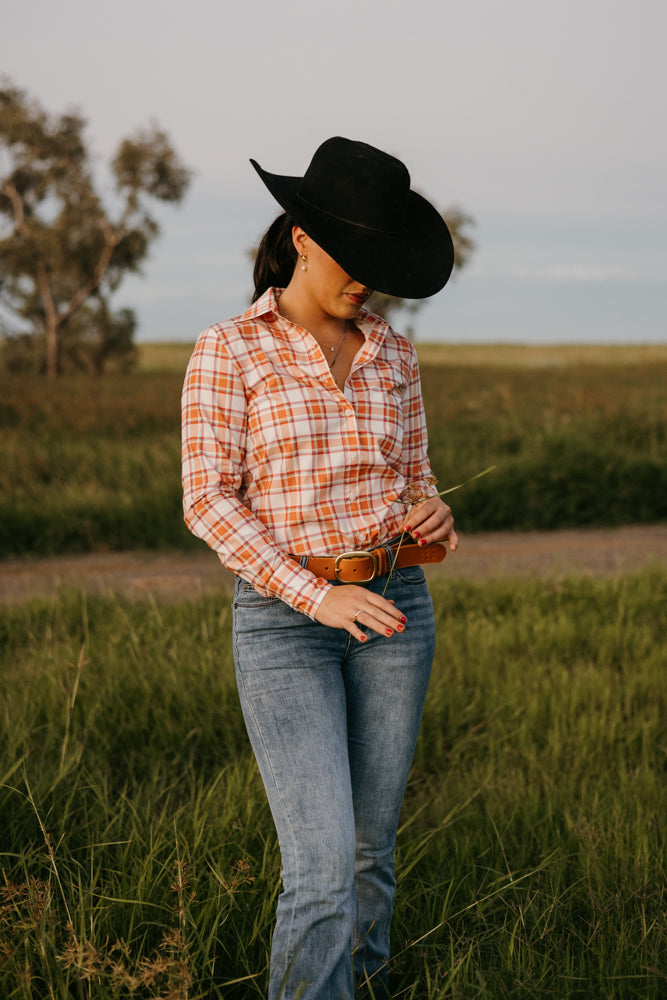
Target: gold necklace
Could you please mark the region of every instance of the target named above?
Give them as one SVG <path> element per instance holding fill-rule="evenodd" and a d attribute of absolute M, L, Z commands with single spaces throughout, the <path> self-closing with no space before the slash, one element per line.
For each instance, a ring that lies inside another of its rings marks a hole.
<path fill-rule="evenodd" d="M 346 319 L 344 325 L 344 330 L 342 338 L 340 342 L 337 350 L 335 350 L 333 346 L 328 349 L 332 352 L 336 351 L 335 352 L 334 356 L 328 364 L 331 371 L 347 339 L 348 335 L 348 322 Z"/>
<path fill-rule="evenodd" d="M 335 355 L 330 361 L 327 360 L 328 367 L 332 370 L 347 339 L 349 331 L 349 327 L 347 319 L 344 322 L 343 334 L 337 349 L 333 346 L 327 345 L 318 344 L 324 353 L 325 348 Z M 289 322 L 294 324 L 294 322 L 286 311 L 280 308 L 280 298 L 277 303 L 279 313 Z"/>

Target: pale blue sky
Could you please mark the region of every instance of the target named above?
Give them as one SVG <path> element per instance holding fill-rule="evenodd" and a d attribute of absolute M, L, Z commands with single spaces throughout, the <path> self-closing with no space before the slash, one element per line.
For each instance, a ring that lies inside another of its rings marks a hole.
<path fill-rule="evenodd" d="M 196 173 L 192 189 L 180 208 L 160 211 L 164 229 L 140 280 L 126 281 L 115 302 L 137 309 L 140 339 L 192 339 L 202 327 L 244 309 L 251 284 L 246 253 L 278 210 L 247 162 L 250 155 L 273 172 L 302 173 L 318 143 L 334 134 L 362 139 L 400 156 L 410 168 L 414 184 L 441 208 L 457 202 L 475 217 L 478 251 L 470 268 L 423 308 L 416 321 L 419 340 L 634 342 L 667 340 L 667 130 L 665 126 L 667 4 L 662 0 L 482 0 L 418 0 L 394 5 L 388 0 L 253 0 L 247 3 L 205 0 L 119 0 L 112 6 L 81 0 L 35 0 L 2 13 L 0 68 L 53 112 L 76 105 L 89 120 L 89 141 L 103 160 L 122 136 L 156 119 Z"/>

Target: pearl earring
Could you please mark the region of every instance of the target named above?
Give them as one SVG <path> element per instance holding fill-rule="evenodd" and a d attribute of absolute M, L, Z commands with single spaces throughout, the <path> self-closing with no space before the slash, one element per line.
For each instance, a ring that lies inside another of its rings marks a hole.
<path fill-rule="evenodd" d="M 303 252 L 300 256 L 302 261 L 301 268 L 302 272 L 307 270 L 307 257 Z"/>

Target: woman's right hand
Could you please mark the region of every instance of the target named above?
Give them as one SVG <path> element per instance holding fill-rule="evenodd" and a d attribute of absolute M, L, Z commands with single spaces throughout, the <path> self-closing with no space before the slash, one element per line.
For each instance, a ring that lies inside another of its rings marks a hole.
<path fill-rule="evenodd" d="M 360 625 L 375 631 L 379 634 L 389 637 L 396 632 L 403 632 L 407 623 L 406 617 L 395 607 L 394 603 L 358 585 L 351 584 L 331 587 L 324 596 L 315 615 L 315 620 L 330 627 L 345 629 L 355 638 L 363 642 L 368 638 Z"/>

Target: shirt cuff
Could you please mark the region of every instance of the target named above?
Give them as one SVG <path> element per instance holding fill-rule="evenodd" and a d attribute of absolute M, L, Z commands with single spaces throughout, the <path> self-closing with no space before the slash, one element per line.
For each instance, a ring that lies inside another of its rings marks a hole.
<path fill-rule="evenodd" d="M 331 588 L 331 583 L 305 569 L 295 560 L 287 558 L 275 572 L 265 579 L 254 577 L 248 580 L 257 591 L 265 596 L 276 596 L 293 608 L 313 620 L 324 597 Z"/>

